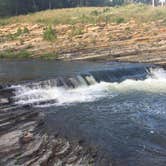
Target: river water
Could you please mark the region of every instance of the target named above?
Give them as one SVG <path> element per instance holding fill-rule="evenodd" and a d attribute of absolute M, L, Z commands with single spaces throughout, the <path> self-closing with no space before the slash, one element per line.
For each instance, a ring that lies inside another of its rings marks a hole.
<path fill-rule="evenodd" d="M 55 132 L 71 139 L 75 139 L 82 140 L 83 144 L 93 146 L 98 150 L 105 161 L 102 163 L 107 166 L 107 161 L 110 160 L 116 166 L 166 166 L 166 75 L 166 71 L 161 68 L 149 65 L 142 64 L 116 63 L 71 62 L 49 61 L 32 60 L 12 61 L 4 60 L 0 62 L 0 81 L 2 85 L 9 84 L 11 88 L 15 90 L 15 94 L 12 98 L 15 105 L 23 106 L 28 105 L 34 109 L 43 110 L 46 114 L 47 132 Z"/>

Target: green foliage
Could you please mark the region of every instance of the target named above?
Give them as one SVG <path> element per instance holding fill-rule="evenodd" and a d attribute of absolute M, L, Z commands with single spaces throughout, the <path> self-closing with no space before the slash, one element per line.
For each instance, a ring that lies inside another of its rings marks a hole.
<path fill-rule="evenodd" d="M 29 33 L 29 31 L 25 26 L 23 30 L 19 27 L 17 30 L 17 32 L 13 34 L 9 33 L 5 38 L 8 40 L 14 40 L 19 39 L 17 38 L 24 34 Z"/>
<path fill-rule="evenodd" d="M 24 27 L 23 32 L 24 34 L 29 33 L 29 29 L 26 27 Z"/>
<path fill-rule="evenodd" d="M 83 28 L 74 26 L 73 25 L 70 36 L 76 36 L 84 34 L 84 32 Z"/>
<path fill-rule="evenodd" d="M 36 57 L 32 57 L 31 53 L 24 49 L 22 50 L 16 51 L 12 49 L 7 49 L 9 50 L 6 50 L 2 52 L 0 52 L 0 58 L 5 59 L 10 59 L 17 58 L 21 59 L 28 58 L 34 58 Z M 54 53 L 46 53 L 41 55 L 40 54 L 40 58 L 45 59 L 58 59 L 59 55 L 58 57 L 58 54 Z"/>
<path fill-rule="evenodd" d="M 159 22 L 163 25 L 165 25 L 166 12 L 165 8 L 157 7 L 153 8 L 150 6 L 142 4 L 138 5 L 139 4 L 129 4 L 131 5 L 126 5 L 115 7 L 100 7 L 96 8 L 96 7 L 75 8 L 71 9 L 53 10 L 49 10 L 40 12 L 33 14 L 29 14 L 24 16 L 20 16 L 8 18 L 0 18 L 0 25 L 12 24 L 19 23 L 38 23 L 43 24 L 48 27 L 48 25 L 55 25 L 64 24 L 75 25 L 80 23 L 83 24 L 99 24 L 103 22 L 108 23 L 117 23 L 117 24 L 130 21 L 131 19 L 138 23 L 148 23 L 152 21 L 156 21 L 160 20 Z M 16 35 L 10 35 L 9 33 L 9 38 L 13 39 Z M 0 41 L 4 41 L 4 37 L 3 40 L 1 38 Z M 24 32 L 23 28 L 22 29 Z"/>
<path fill-rule="evenodd" d="M 93 10 L 90 14 L 93 16 L 97 16 L 101 14 L 101 12 L 97 10 Z"/>
<path fill-rule="evenodd" d="M 103 11 L 103 13 L 107 13 L 111 12 L 111 9 L 109 8 L 104 8 Z"/>
<path fill-rule="evenodd" d="M 16 33 L 12 34 L 10 33 L 6 36 L 7 40 L 16 40 L 22 33 L 22 32 L 21 28 L 18 28 Z"/>
<path fill-rule="evenodd" d="M 17 32 L 15 34 L 16 37 L 20 36 L 23 32 L 21 28 L 19 27 L 17 30 Z"/>
<path fill-rule="evenodd" d="M 13 58 L 30 58 L 31 56 L 31 54 L 27 51 L 25 50 L 17 51 L 11 49 L 1 52 L 0 53 L 0 58 L 8 59 Z"/>
<path fill-rule="evenodd" d="M 40 58 L 49 60 L 50 58 L 50 60 L 53 59 L 58 59 L 59 55 L 58 57 L 58 54 L 54 53 L 44 53 L 46 54 L 42 54 L 40 57 Z"/>
<path fill-rule="evenodd" d="M 50 26 L 46 27 L 46 28 L 43 33 L 43 39 L 49 41 L 55 41 L 57 38 L 57 32 L 54 30 L 53 30 L 51 26 Z"/>
<path fill-rule="evenodd" d="M 131 5 L 126 5 L 115 7 L 100 7 L 96 8 L 96 7 L 75 8 L 71 9 L 53 10 L 49 10 L 40 12 L 33 14 L 29 14 L 24 16 L 20 16 L 8 18 L 0 18 L 0 25 L 12 24 L 15 23 L 38 23 L 43 24 L 47 26 L 50 25 L 54 25 L 65 24 L 74 25 L 79 23 L 84 24 L 97 24 L 102 22 L 111 23 L 120 23 L 130 21 L 131 19 L 136 21 L 138 23 L 147 23 L 152 21 L 156 21 L 160 20 L 161 23 L 166 17 L 166 12 L 165 8 L 158 7 L 154 8 L 150 6 L 141 4 L 142 5 L 134 4 L 129 4 Z"/>
<path fill-rule="evenodd" d="M 104 22 L 107 23 L 111 22 L 110 21 L 110 16 L 108 15 L 107 14 L 104 18 Z"/>
<path fill-rule="evenodd" d="M 126 20 L 122 17 L 118 17 L 114 19 L 114 23 L 115 22 L 118 24 L 126 22 L 124 21 Z"/>
<path fill-rule="evenodd" d="M 0 0 L 0 16 L 7 16 L 14 15 L 25 14 L 42 10 L 57 8 L 75 7 L 82 6 L 98 6 L 109 5 L 111 1 L 107 0 L 27 0 Z"/>
<path fill-rule="evenodd" d="M 83 15 L 79 16 L 77 22 L 79 21 L 81 23 L 85 24 L 89 23 L 92 24 L 96 24 L 97 19 L 98 18 L 90 15 L 82 14 Z"/>

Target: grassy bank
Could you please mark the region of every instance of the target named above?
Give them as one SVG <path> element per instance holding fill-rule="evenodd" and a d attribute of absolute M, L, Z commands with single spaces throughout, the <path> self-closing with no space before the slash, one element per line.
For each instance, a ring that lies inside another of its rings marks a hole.
<path fill-rule="evenodd" d="M 114 7 L 100 7 L 96 8 L 92 7 L 86 8 L 61 9 L 44 11 L 22 16 L 7 18 L 0 18 L 0 58 L 33 58 L 56 59 L 81 59 L 102 57 L 102 56 L 112 60 L 134 61 L 147 62 L 153 59 L 155 61 L 165 61 L 166 43 L 166 8 L 158 7 L 153 8 L 153 7 L 145 5 L 126 5 L 128 6 Z M 106 51 L 102 53 L 97 53 L 98 50 L 104 50 Z M 91 51 L 91 56 L 89 56 L 89 51 Z"/>
<path fill-rule="evenodd" d="M 152 6 L 144 5 L 143 4 L 137 5 L 132 4 L 132 5 L 123 6 L 117 7 L 100 7 L 96 8 L 92 7 L 85 8 L 60 9 L 54 10 L 49 10 L 35 13 L 23 16 L 13 17 L 4 19 L 0 18 L 0 25 L 12 24 L 17 23 L 39 23 L 48 25 L 53 24 L 53 25 L 64 24 L 69 24 L 71 25 L 79 23 L 86 24 L 95 24 L 103 22 L 110 23 L 118 23 L 127 22 L 133 19 L 137 22 L 148 22 L 162 20 L 164 24 L 165 22 L 166 24 L 166 8 L 158 7 L 153 8 Z"/>
<path fill-rule="evenodd" d="M 16 51 L 12 49 L 10 49 L 0 52 L 0 58 L 3 59 L 11 59 L 15 58 L 20 59 L 25 59 L 29 58 L 27 59 L 33 59 L 37 57 L 34 57 L 32 53 L 28 51 L 23 49 L 24 50 L 20 50 Z M 47 60 L 52 59 L 58 59 L 59 56 L 55 53 L 42 53 L 44 54 L 40 55 L 40 58 L 43 59 L 49 59 Z"/>

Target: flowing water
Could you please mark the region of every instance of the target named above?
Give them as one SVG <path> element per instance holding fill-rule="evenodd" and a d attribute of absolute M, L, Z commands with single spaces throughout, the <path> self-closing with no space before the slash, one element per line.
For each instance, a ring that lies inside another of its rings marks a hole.
<path fill-rule="evenodd" d="M 0 78 L 1 84 L 10 83 L 9 89 L 14 89 L 14 95 L 12 98 L 13 104 L 17 106 L 23 106 L 27 105 L 39 110 L 45 111 L 46 115 L 47 127 L 47 132 L 57 132 L 71 139 L 80 139 L 87 145 L 95 146 L 99 150 L 106 160 L 110 159 L 114 165 L 121 166 L 157 166 L 166 166 L 166 75 L 166 70 L 151 65 L 122 63 L 105 63 L 77 62 L 73 63 L 69 62 L 43 61 L 2 61 L 0 64 Z"/>

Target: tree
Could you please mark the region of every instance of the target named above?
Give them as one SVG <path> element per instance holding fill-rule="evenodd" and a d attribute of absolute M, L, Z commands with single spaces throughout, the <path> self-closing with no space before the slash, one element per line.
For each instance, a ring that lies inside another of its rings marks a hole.
<path fill-rule="evenodd" d="M 42 10 L 58 8 L 74 7 L 83 6 L 105 6 L 109 5 L 113 6 L 117 5 L 121 5 L 125 3 L 131 3 L 135 2 L 142 3 L 149 3 L 149 4 L 153 2 L 154 5 L 155 1 L 155 0 L 4 0 L 0 0 L 0 16 L 8 16 L 13 15 L 26 14 L 29 12 L 34 12 Z M 164 0 L 160 0 L 161 2 L 166 1 Z M 156 0 L 156 1 L 160 1 L 158 0 Z"/>

